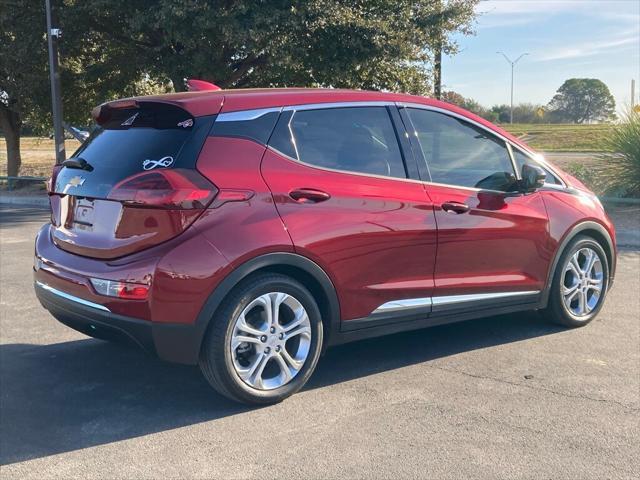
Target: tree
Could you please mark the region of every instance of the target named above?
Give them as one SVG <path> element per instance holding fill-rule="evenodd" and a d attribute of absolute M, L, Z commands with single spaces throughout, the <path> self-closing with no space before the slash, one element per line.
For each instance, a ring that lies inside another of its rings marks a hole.
<path fill-rule="evenodd" d="M 568 121 L 574 123 L 581 123 L 597 121 L 610 121 L 615 119 L 615 101 L 608 88 L 603 82 L 597 79 L 584 79 L 574 78 L 565 81 L 549 104 L 550 113 L 554 117 L 558 118 L 562 121 Z"/>
<path fill-rule="evenodd" d="M 469 33 L 477 0 L 448 0 L 437 4 L 431 0 L 309 0 L 305 1 L 279 0 L 229 0 L 178 2 L 171 0 L 59 0 L 58 15 L 63 34 L 60 45 L 63 100 L 66 121 L 87 122 L 92 105 L 112 98 L 147 93 L 148 88 L 184 90 L 184 78 L 199 78 L 211 81 L 224 88 L 295 86 L 318 86 L 400 91 L 423 94 L 431 90 L 428 79 L 432 41 L 436 33 L 442 38 L 443 51 L 454 53 L 456 46 L 451 33 Z M 46 82 L 46 42 L 41 2 L 13 0 L 10 9 L 2 8 L 3 38 L 9 38 L 23 53 L 13 54 L 10 46 L 2 46 L 2 74 L 0 92 L 7 92 L 10 104 L 22 119 L 48 120 L 41 107 L 47 103 L 38 97 L 38 108 L 30 102 L 30 88 L 16 89 L 14 78 L 29 70 L 21 65 L 21 59 L 32 54 L 20 44 L 27 36 L 39 58 L 31 70 L 39 83 Z M 11 85 L 5 86 L 5 78 L 11 78 Z"/>
<path fill-rule="evenodd" d="M 442 95 L 442 100 L 449 103 L 456 105 L 491 121 L 495 121 L 495 115 L 489 110 L 473 99 L 465 97 L 454 91 L 445 91 Z"/>
<path fill-rule="evenodd" d="M 0 10 L 0 126 L 6 139 L 7 157 L 7 172 L 9 176 L 17 176 L 21 165 L 20 144 L 20 136 L 23 123 L 30 120 L 35 124 L 47 117 L 50 105 L 49 100 L 49 85 L 48 81 L 46 40 L 44 35 L 46 28 L 44 2 L 22 0 L 6 2 Z"/>
<path fill-rule="evenodd" d="M 75 21 L 69 22 L 76 28 L 86 30 L 87 21 L 90 27 L 86 37 L 90 44 L 108 45 L 119 50 L 116 58 L 128 61 L 133 57 L 152 78 L 169 78 L 177 90 L 184 88 L 183 78 L 194 77 L 210 80 L 224 88 L 238 88 L 252 86 L 325 86 L 410 91 L 423 94 L 429 90 L 427 75 L 433 37 L 445 35 L 443 42 L 447 51 L 455 52 L 455 42 L 449 38 L 455 32 L 467 33 L 474 16 L 473 7 L 478 0 L 449 0 L 440 4 L 431 0 L 372 0 L 355 2 L 351 0 L 264 1 L 260 0 L 192 2 L 176 2 L 172 0 L 92 0 L 74 3 Z M 98 55 L 95 60 L 100 63 L 104 57 Z"/>

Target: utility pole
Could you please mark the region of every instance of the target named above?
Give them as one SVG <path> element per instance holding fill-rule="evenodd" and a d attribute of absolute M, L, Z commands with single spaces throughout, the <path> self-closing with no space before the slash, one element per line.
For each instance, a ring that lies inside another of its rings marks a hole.
<path fill-rule="evenodd" d="M 514 88 L 514 70 L 515 66 L 521 58 L 530 54 L 528 53 L 523 53 L 513 61 L 503 52 L 500 51 L 495 53 L 497 53 L 502 55 L 511 66 L 511 90 L 510 113 L 510 123 L 513 124 L 513 110 Z"/>
<path fill-rule="evenodd" d="M 434 97 L 440 101 L 442 97 L 442 47 L 441 42 L 438 42 L 435 52 L 434 65 Z"/>
<path fill-rule="evenodd" d="M 57 26 L 57 18 L 51 6 L 51 0 L 46 0 L 47 35 L 48 41 L 49 64 L 52 102 L 52 108 L 54 131 L 56 161 L 56 165 L 60 165 L 66 158 L 64 138 L 63 119 L 60 79 L 58 60 L 58 42 L 62 32 Z"/>
<path fill-rule="evenodd" d="M 441 18 L 443 6 L 442 4 L 442 0 L 438 0 L 439 17 L 438 18 L 436 36 L 434 48 L 434 97 L 440 101 L 442 97 L 442 47 L 443 41 L 442 22 Z"/>

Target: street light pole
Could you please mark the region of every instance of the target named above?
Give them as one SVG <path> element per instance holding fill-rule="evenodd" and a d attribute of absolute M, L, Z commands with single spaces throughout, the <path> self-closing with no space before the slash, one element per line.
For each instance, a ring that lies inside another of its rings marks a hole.
<path fill-rule="evenodd" d="M 60 165 L 66 158 L 64 138 L 62 105 L 60 81 L 60 76 L 58 68 L 58 41 L 61 35 L 61 30 L 54 25 L 57 21 L 51 6 L 51 0 L 46 0 L 47 35 L 48 43 L 49 62 L 52 104 L 52 109 L 54 132 L 56 160 L 56 165 Z"/>
<path fill-rule="evenodd" d="M 511 66 L 511 84 L 510 107 L 510 123 L 513 124 L 513 110 L 514 88 L 514 70 L 515 66 L 521 58 L 530 54 L 528 53 L 523 53 L 513 61 L 503 52 L 500 51 L 495 53 L 497 53 L 502 55 Z"/>

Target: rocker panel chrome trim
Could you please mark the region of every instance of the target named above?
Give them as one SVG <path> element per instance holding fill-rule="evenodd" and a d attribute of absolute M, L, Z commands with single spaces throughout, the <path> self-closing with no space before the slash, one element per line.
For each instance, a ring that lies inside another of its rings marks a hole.
<path fill-rule="evenodd" d="M 434 307 L 442 305 L 447 305 L 478 301 L 489 300 L 521 296 L 536 295 L 540 293 L 539 289 L 534 291 L 524 291 L 504 292 L 477 294 L 444 296 L 432 297 L 432 304 Z"/>
<path fill-rule="evenodd" d="M 392 312 L 421 307 L 429 307 L 432 305 L 432 301 L 431 297 L 423 297 L 425 298 L 420 298 L 397 300 L 387 302 L 381 305 L 374 310 L 371 314 L 385 313 Z"/>
<path fill-rule="evenodd" d="M 519 297 L 537 295 L 541 292 L 538 290 L 532 290 L 530 291 L 498 292 L 491 293 L 426 297 L 396 300 L 387 302 L 381 305 L 374 310 L 371 315 L 386 313 L 405 311 L 423 307 L 431 307 L 432 310 L 439 310 L 439 307 L 445 307 L 473 302 L 501 299 L 505 299 L 513 297 Z"/>

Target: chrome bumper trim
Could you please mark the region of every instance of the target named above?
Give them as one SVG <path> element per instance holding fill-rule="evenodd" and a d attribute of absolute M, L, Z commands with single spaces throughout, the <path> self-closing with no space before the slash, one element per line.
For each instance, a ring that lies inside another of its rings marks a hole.
<path fill-rule="evenodd" d="M 40 287 L 58 296 L 77 303 L 90 307 L 98 309 L 103 311 L 110 312 L 108 308 L 103 305 L 97 304 L 69 294 L 56 289 L 50 286 L 36 280 L 35 284 Z"/>

